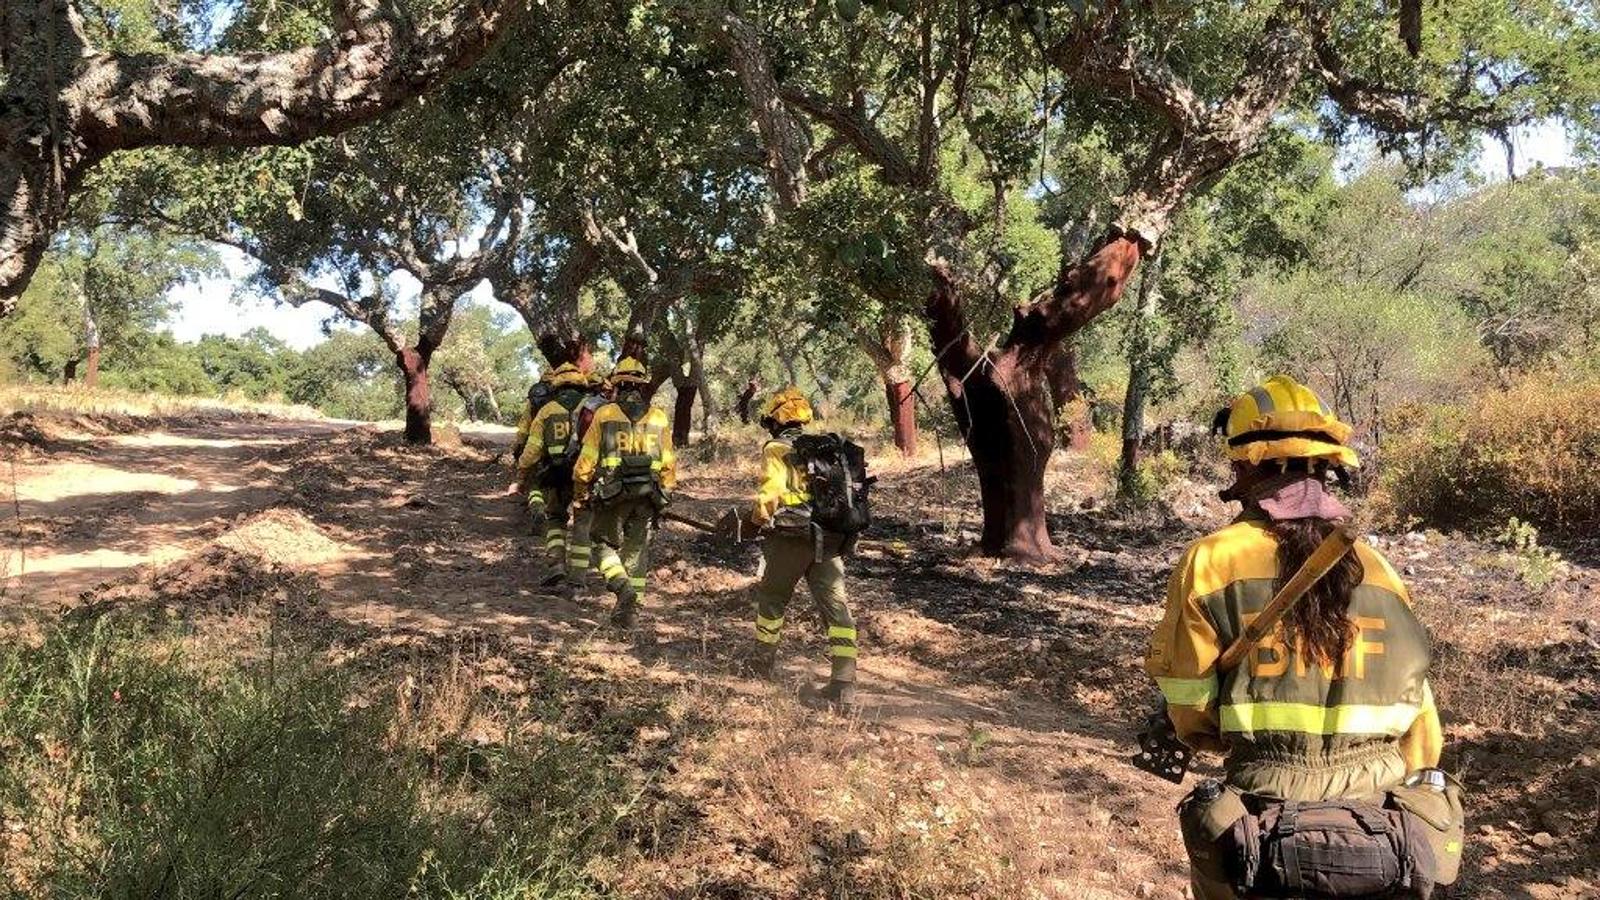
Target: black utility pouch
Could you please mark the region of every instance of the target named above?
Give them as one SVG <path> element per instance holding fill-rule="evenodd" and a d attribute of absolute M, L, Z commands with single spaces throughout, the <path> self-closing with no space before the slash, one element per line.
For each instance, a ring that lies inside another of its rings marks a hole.
<path fill-rule="evenodd" d="M 1432 849 L 1421 831 L 1420 822 L 1395 809 L 1363 801 L 1296 802 L 1247 797 L 1252 813 L 1238 820 L 1219 844 L 1232 858 L 1225 863 L 1236 891 L 1241 895 L 1265 900 L 1359 898 L 1431 898 L 1434 866 Z"/>

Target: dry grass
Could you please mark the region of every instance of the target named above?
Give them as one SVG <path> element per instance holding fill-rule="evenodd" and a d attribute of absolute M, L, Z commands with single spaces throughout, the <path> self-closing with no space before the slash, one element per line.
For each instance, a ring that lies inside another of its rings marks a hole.
<path fill-rule="evenodd" d="M 101 388 L 89 389 L 82 386 L 22 385 L 0 385 L 0 413 L 23 412 L 48 412 L 87 415 L 110 415 L 158 418 L 193 416 L 224 418 L 251 416 L 312 420 L 325 418 L 320 412 L 308 406 L 252 401 L 241 398 L 224 398 L 184 397 Z"/>

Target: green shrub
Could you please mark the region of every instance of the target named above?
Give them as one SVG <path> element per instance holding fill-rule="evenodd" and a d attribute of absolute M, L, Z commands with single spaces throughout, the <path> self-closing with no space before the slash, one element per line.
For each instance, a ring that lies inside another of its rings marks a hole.
<path fill-rule="evenodd" d="M 426 751 L 396 729 L 402 717 L 387 704 L 358 702 L 346 677 L 306 656 L 204 665 L 186 656 L 177 640 L 104 619 L 57 630 L 40 646 L 0 650 L 0 719 L 0 803 L 11 840 L 0 858 L 8 891 L 25 896 L 310 897 L 586 897 L 598 892 L 585 871 L 589 861 L 611 850 L 618 818 L 630 795 L 604 728 L 598 738 L 557 725 L 512 731 L 502 740 L 436 740 Z"/>
<path fill-rule="evenodd" d="M 1554 530 L 1570 530 L 1600 521 L 1600 377 L 1545 374 L 1524 377 L 1505 390 L 1488 390 L 1461 404 L 1407 410 L 1383 450 L 1379 487 L 1384 511 L 1397 520 L 1417 519 L 1439 526 L 1495 527 L 1513 518 Z"/>

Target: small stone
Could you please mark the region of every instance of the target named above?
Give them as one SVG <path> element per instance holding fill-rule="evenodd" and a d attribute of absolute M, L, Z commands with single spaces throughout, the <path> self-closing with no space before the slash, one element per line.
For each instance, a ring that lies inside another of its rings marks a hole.
<path fill-rule="evenodd" d="M 1151 882 L 1140 882 L 1136 887 L 1135 896 L 1141 900 L 1146 900 L 1153 896 L 1155 885 Z"/>
<path fill-rule="evenodd" d="M 1492 825 L 1487 823 L 1483 823 L 1478 828 L 1479 833 L 1486 835 L 1492 835 L 1496 833 L 1497 829 Z"/>
<path fill-rule="evenodd" d="M 1532 836 L 1530 841 L 1533 845 L 1542 849 L 1548 849 L 1556 844 L 1556 839 L 1549 832 L 1541 831 Z"/>

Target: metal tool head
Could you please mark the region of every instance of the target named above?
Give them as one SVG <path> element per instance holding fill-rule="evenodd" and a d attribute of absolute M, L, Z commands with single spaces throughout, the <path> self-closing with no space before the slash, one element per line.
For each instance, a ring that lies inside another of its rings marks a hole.
<path fill-rule="evenodd" d="M 1193 760 L 1193 751 L 1179 740 L 1164 707 L 1151 713 L 1138 736 L 1140 751 L 1130 759 L 1135 767 L 1176 784 L 1182 783 Z"/>

